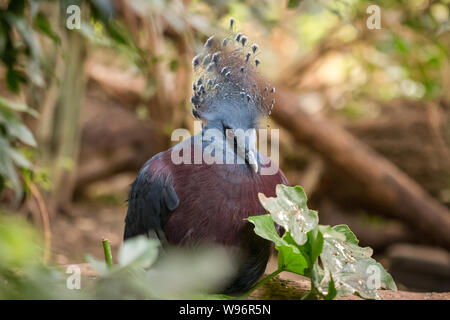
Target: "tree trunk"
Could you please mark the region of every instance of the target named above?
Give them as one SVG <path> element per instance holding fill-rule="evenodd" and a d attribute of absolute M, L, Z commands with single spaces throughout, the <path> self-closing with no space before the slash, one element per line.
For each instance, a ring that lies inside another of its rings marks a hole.
<path fill-rule="evenodd" d="M 81 126 L 80 121 L 80 115 L 85 86 L 84 65 L 86 54 L 85 42 L 81 35 L 75 30 L 70 30 L 65 27 L 65 21 L 66 5 L 61 4 L 61 11 L 60 21 L 63 31 L 61 35 L 63 55 L 62 73 L 59 91 L 60 95 L 56 99 L 56 103 L 43 109 L 44 120 L 38 130 L 38 136 L 46 157 L 43 161 L 44 165 L 50 167 L 53 186 L 49 196 L 50 211 L 53 215 L 56 210 L 70 202 L 75 181 L 77 160 L 79 151 Z M 83 7 L 81 13 L 86 14 L 87 7 Z M 78 1 L 80 8 L 82 2 Z"/>

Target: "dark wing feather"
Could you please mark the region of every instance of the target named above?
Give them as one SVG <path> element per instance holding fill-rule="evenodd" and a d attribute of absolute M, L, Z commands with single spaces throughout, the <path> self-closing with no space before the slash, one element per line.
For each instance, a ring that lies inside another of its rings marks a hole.
<path fill-rule="evenodd" d="M 179 204 L 179 200 L 171 182 L 170 176 L 152 169 L 151 162 L 156 159 L 152 158 L 144 166 L 140 171 L 135 181 L 132 185 L 129 199 L 127 215 L 125 221 L 124 240 L 139 235 L 146 235 L 150 237 L 157 238 L 164 244 L 166 243 L 164 232 L 164 227 L 168 220 L 172 211 L 176 209 Z"/>

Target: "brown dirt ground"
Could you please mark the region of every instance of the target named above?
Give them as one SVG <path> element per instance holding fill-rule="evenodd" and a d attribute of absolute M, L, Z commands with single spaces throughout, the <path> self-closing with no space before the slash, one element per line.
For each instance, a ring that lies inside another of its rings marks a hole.
<path fill-rule="evenodd" d="M 125 214 L 127 209 L 125 203 L 121 206 L 110 206 L 98 205 L 90 203 L 75 204 L 70 210 L 70 215 L 61 215 L 51 220 L 52 236 L 52 251 L 53 261 L 57 264 L 67 264 L 84 262 L 86 253 L 98 258 L 103 258 L 102 238 L 107 238 L 111 243 L 113 257 L 115 257 L 122 240 Z"/>

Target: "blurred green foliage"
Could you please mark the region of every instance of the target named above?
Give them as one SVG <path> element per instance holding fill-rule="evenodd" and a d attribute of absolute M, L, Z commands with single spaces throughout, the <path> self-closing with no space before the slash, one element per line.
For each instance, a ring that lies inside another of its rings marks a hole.
<path fill-rule="evenodd" d="M 6 8 L 0 9 L 0 59 L 6 70 L 5 80 L 8 88 L 14 93 L 19 93 L 20 85 L 29 81 L 36 85 L 43 85 L 43 80 L 40 68 L 40 45 L 34 30 L 41 31 L 47 34 L 51 34 L 46 18 L 37 9 L 38 1 L 31 1 L 19 0 L 17 1 L 10 1 Z M 22 184 L 16 170 L 16 166 L 23 169 L 31 169 L 31 164 L 20 148 L 21 144 L 35 147 L 36 143 L 32 133 L 22 122 L 21 113 L 26 113 L 36 117 L 38 113 L 23 104 L 12 101 L 4 97 L 0 97 L 0 192 L 5 185 L 14 189 L 17 199 L 22 195 Z"/>
<path fill-rule="evenodd" d="M 160 255 L 159 242 L 145 237 L 137 237 L 125 242 L 118 252 L 118 263 L 109 269 L 103 260 L 98 260 L 88 255 L 87 259 L 96 273 L 96 277 L 81 274 L 83 286 L 79 290 L 67 287 L 67 283 L 74 274 L 59 267 L 49 267 L 43 263 L 43 252 L 39 235 L 30 225 L 19 219 L 3 213 L 0 217 L 0 299 L 141 299 L 184 298 L 220 298 L 220 296 L 207 294 L 223 288 L 225 282 L 234 272 L 234 262 L 230 259 L 225 250 L 219 247 L 209 247 L 199 248 L 194 251 L 175 249 L 171 249 Z"/>
<path fill-rule="evenodd" d="M 20 114 L 24 112 L 33 115 L 37 115 L 33 110 L 24 105 L 13 102 L 0 96 L 0 193 L 4 185 L 8 185 L 14 189 L 16 194 L 16 198 L 19 198 L 22 192 L 22 184 L 16 172 L 15 166 L 25 169 L 31 169 L 32 165 L 23 152 L 19 143 L 34 147 L 37 145 L 31 132 L 22 122 Z"/>
<path fill-rule="evenodd" d="M 375 2 L 362 0 L 311 0 L 282 2 L 268 0 L 259 2 L 249 1 L 230 1 L 223 5 L 220 10 L 214 11 L 214 6 L 207 1 L 196 1 L 191 10 L 204 14 L 216 14 L 219 19 L 217 24 L 222 24 L 230 16 L 234 16 L 245 33 L 251 33 L 255 30 L 265 30 L 264 36 L 255 31 L 258 41 L 266 41 L 263 46 L 262 69 L 272 78 L 282 77 L 283 73 L 308 55 L 329 45 L 330 49 L 317 57 L 319 64 L 318 76 L 313 74 L 317 89 L 307 88 L 311 91 L 333 90 L 328 107 L 331 112 L 336 111 L 353 118 L 374 117 L 378 115 L 377 104 L 392 101 L 396 99 L 427 101 L 439 101 L 448 90 L 445 86 L 448 81 L 450 37 L 450 0 L 431 1 L 425 0 L 406 1 L 402 0 L 384 0 Z M 365 26 L 369 15 L 366 11 L 370 5 L 376 5 L 380 7 L 381 30 L 370 30 Z M 291 74 L 300 82 L 305 81 L 300 74 Z M 277 67 L 279 74 L 272 68 L 266 69 L 265 65 Z M 208 3 L 211 7 L 205 7 L 204 2 Z"/>
<path fill-rule="evenodd" d="M 68 298 L 73 296 L 73 292 L 65 289 L 65 277 L 57 271 L 47 267 L 43 263 L 43 252 L 39 235 L 36 232 L 32 227 L 16 217 L 12 217 L 3 213 L 0 216 L 0 299 L 61 299 Z"/>
<path fill-rule="evenodd" d="M 52 3 L 59 6 L 63 13 L 68 5 L 74 4 L 74 1 L 64 1 L 58 2 L 49 0 L 45 1 L 35 0 L 15 0 L 9 2 L 4 8 L 0 8 L 0 60 L 6 71 L 5 79 L 7 87 L 13 94 L 19 95 L 21 91 L 21 85 L 33 85 L 39 87 L 45 87 L 40 34 L 51 39 L 58 49 L 61 42 L 60 30 L 56 31 L 52 29 L 49 19 L 41 8 L 43 3 Z M 31 132 L 23 123 L 22 114 L 28 114 L 34 117 L 38 117 L 38 112 L 22 103 L 15 102 L 9 98 L 0 96 L 0 193 L 5 186 L 13 188 L 17 201 L 23 196 L 23 183 L 35 179 L 37 183 L 42 182 L 44 188 L 49 189 L 51 185 L 48 180 L 49 174 L 45 169 L 33 167 L 30 161 L 32 154 L 21 146 L 37 147 L 36 142 Z M 103 28 L 106 32 L 103 38 L 108 44 L 113 43 L 127 52 L 131 52 L 140 63 L 141 68 L 143 62 L 142 57 L 134 46 L 129 35 L 126 31 L 112 16 L 113 10 L 111 1 L 91 0 L 87 2 L 92 21 L 83 30 L 95 27 Z M 75 3 L 81 5 L 82 0 Z M 52 73 L 54 69 L 45 71 Z M 15 168 L 20 168 L 20 172 Z M 33 172 L 36 168 L 38 172 Z M 25 174 L 24 179 L 21 174 Z"/>

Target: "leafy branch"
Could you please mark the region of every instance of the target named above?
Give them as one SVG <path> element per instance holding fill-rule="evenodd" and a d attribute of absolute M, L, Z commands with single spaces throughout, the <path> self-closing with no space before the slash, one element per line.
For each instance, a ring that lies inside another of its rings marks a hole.
<path fill-rule="evenodd" d="M 301 186 L 291 187 L 277 184 L 275 198 L 267 197 L 260 193 L 259 198 L 262 205 L 270 214 L 249 217 L 248 221 L 255 225 L 254 232 L 263 238 L 274 242 L 278 255 L 278 269 L 256 284 L 246 295 L 250 294 L 262 284 L 282 272 L 287 271 L 308 277 L 311 282 L 311 290 L 303 299 L 318 298 L 333 299 L 337 296 L 344 296 L 350 294 L 356 294 L 367 299 L 382 299 L 377 290 L 381 288 L 396 290 L 396 285 L 392 278 L 381 265 L 371 258 L 373 251 L 368 247 L 363 248 L 358 246 L 358 239 L 347 225 L 326 226 L 318 224 L 319 220 L 317 212 L 307 207 L 307 197 Z M 275 223 L 284 228 L 285 232 L 281 237 L 276 229 Z"/>

